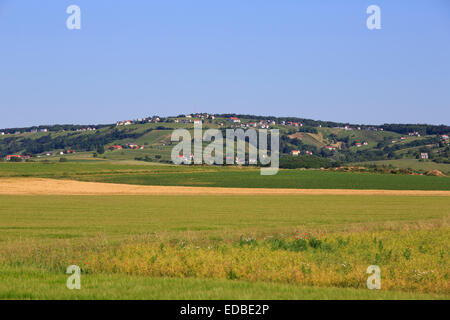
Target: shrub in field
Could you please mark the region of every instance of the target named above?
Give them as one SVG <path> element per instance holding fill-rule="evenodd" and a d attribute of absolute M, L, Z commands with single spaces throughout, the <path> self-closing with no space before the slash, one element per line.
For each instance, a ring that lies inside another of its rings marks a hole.
<path fill-rule="evenodd" d="M 307 250 L 308 246 L 307 247 L 308 243 L 305 239 L 295 239 L 295 240 L 289 243 L 288 250 L 295 252 L 298 252 Z"/>
<path fill-rule="evenodd" d="M 309 245 L 313 248 L 318 249 L 316 248 L 321 248 L 322 246 L 322 241 L 319 239 L 314 238 L 310 238 L 309 241 Z"/>

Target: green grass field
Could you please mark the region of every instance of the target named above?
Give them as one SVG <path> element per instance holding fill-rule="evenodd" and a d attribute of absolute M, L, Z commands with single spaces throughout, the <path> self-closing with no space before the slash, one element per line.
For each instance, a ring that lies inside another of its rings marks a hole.
<path fill-rule="evenodd" d="M 0 299 L 450 299 L 449 251 L 450 243 L 450 198 L 443 196 L 346 195 L 282 195 L 274 196 L 240 195 L 154 196 L 74 196 L 0 195 Z M 88 160 L 63 163 L 0 163 L 0 178 L 33 177 L 154 185 L 218 186 L 225 187 L 384 189 L 450 190 L 450 180 L 446 177 L 438 177 L 311 170 L 282 170 L 275 176 L 263 177 L 257 168 L 159 165 L 133 161 Z M 76 264 L 82 268 L 82 289 L 71 291 L 65 287 L 67 265 Z M 382 289 L 374 291 L 366 289 L 366 267 L 374 264 L 380 266 L 382 273 Z"/>
<path fill-rule="evenodd" d="M 220 299 L 233 300 L 237 298 L 245 300 L 269 299 L 282 300 L 317 299 L 374 299 L 405 300 L 409 299 L 422 300 L 446 300 L 450 296 L 441 294 L 423 294 L 395 291 L 381 291 L 361 290 L 349 288 L 325 288 L 301 287 L 293 285 L 272 283 L 256 283 L 241 281 L 236 281 L 201 279 L 157 278 L 117 274 L 87 275 L 82 277 L 82 290 L 70 290 L 66 288 L 67 275 L 34 268 L 4 268 L 0 274 L 0 299 L 94 299 L 109 300 L 113 299 L 154 300 L 160 299 L 167 300 L 199 300 Z"/>
<path fill-rule="evenodd" d="M 0 163 L 0 177 L 37 177 L 73 179 L 77 180 L 146 185 L 169 185 L 227 187 L 272 188 L 302 188 L 325 189 L 379 189 L 402 190 L 450 190 L 450 178 L 442 177 L 384 174 L 372 173 L 354 173 L 312 170 L 280 170 L 278 174 L 273 176 L 261 176 L 259 169 L 251 167 L 189 166 L 159 165 L 143 163 L 136 164 L 132 162 L 124 164 L 120 162 L 99 161 L 89 162 L 47 163 Z"/>
<path fill-rule="evenodd" d="M 7 299 L 312 299 L 450 299 L 449 276 L 450 229 L 449 222 L 450 197 L 380 196 L 287 196 L 0 196 L 0 298 Z M 71 291 L 65 287 L 66 266 L 77 263 L 82 269 L 82 289 Z M 382 290 L 373 291 L 366 289 L 366 268 L 374 263 L 382 269 Z"/>
<path fill-rule="evenodd" d="M 389 160 L 371 161 L 360 163 L 359 164 L 365 165 L 369 164 L 373 164 L 379 166 L 387 166 L 392 165 L 393 167 L 407 169 L 409 168 L 415 170 L 421 170 L 425 171 L 434 170 L 439 170 L 445 173 L 450 174 L 450 164 L 437 163 L 430 161 L 421 161 L 414 159 L 399 159 L 397 160 Z"/>

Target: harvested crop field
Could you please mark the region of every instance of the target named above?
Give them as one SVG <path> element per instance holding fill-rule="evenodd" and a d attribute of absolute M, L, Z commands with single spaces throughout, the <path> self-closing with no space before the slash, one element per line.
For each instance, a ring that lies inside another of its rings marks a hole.
<path fill-rule="evenodd" d="M 0 194 L 5 195 L 216 195 L 314 195 L 382 195 L 427 196 L 450 196 L 450 191 L 438 190 L 429 191 L 423 190 L 367 190 L 345 189 L 293 189 L 261 188 L 232 188 L 210 187 L 163 186 L 148 186 L 91 182 L 38 178 L 5 178 L 0 180 Z"/>

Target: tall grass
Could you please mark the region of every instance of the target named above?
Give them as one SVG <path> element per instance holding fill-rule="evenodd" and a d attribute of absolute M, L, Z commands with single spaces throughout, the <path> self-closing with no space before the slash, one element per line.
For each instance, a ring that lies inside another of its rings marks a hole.
<path fill-rule="evenodd" d="M 103 237 L 88 240 L 76 246 L 71 246 L 69 240 L 62 240 L 50 245 L 37 242 L 25 243 L 17 243 L 0 249 L 0 264 L 11 267 L 32 266 L 63 273 L 68 265 L 75 264 L 81 266 L 84 274 L 122 274 L 155 277 L 217 279 L 283 283 L 319 287 L 366 288 L 366 270 L 369 265 L 379 265 L 382 271 L 382 289 L 432 293 L 450 294 L 449 246 L 450 228 L 444 227 L 430 230 L 415 230 L 399 232 L 388 231 L 380 232 L 317 234 L 295 234 L 288 238 L 272 237 L 241 237 L 240 239 L 200 244 L 181 240 L 162 242 L 136 240 L 117 243 L 110 243 Z"/>

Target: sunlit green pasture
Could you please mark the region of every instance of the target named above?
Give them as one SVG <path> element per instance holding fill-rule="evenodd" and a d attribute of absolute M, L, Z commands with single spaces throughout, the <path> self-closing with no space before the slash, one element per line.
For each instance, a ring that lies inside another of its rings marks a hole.
<path fill-rule="evenodd" d="M 66 288 L 67 275 L 36 268 L 7 267 L 2 269 L 0 276 L 0 299 L 100 299 L 104 300 L 115 299 L 130 299 L 137 300 L 142 299 L 197 300 L 220 299 L 232 300 L 237 299 L 249 300 L 262 299 L 292 300 L 305 299 L 416 299 L 434 300 L 439 299 L 449 299 L 448 295 L 438 294 L 425 294 L 397 291 L 364 290 L 348 288 L 325 288 L 303 287 L 293 285 L 272 283 L 202 279 L 159 278 L 121 274 L 96 274 L 81 275 L 81 290 L 70 290 Z"/>
<path fill-rule="evenodd" d="M 71 299 L 75 298 L 156 299 L 345 299 L 410 299 L 448 299 L 450 294 L 448 266 L 450 229 L 448 225 L 450 197 L 380 196 L 284 196 L 0 196 L 0 299 Z M 65 268 L 73 263 L 82 267 L 82 290 L 70 291 L 65 286 Z M 382 289 L 375 292 L 366 289 L 366 268 L 374 263 L 382 269 Z"/>

